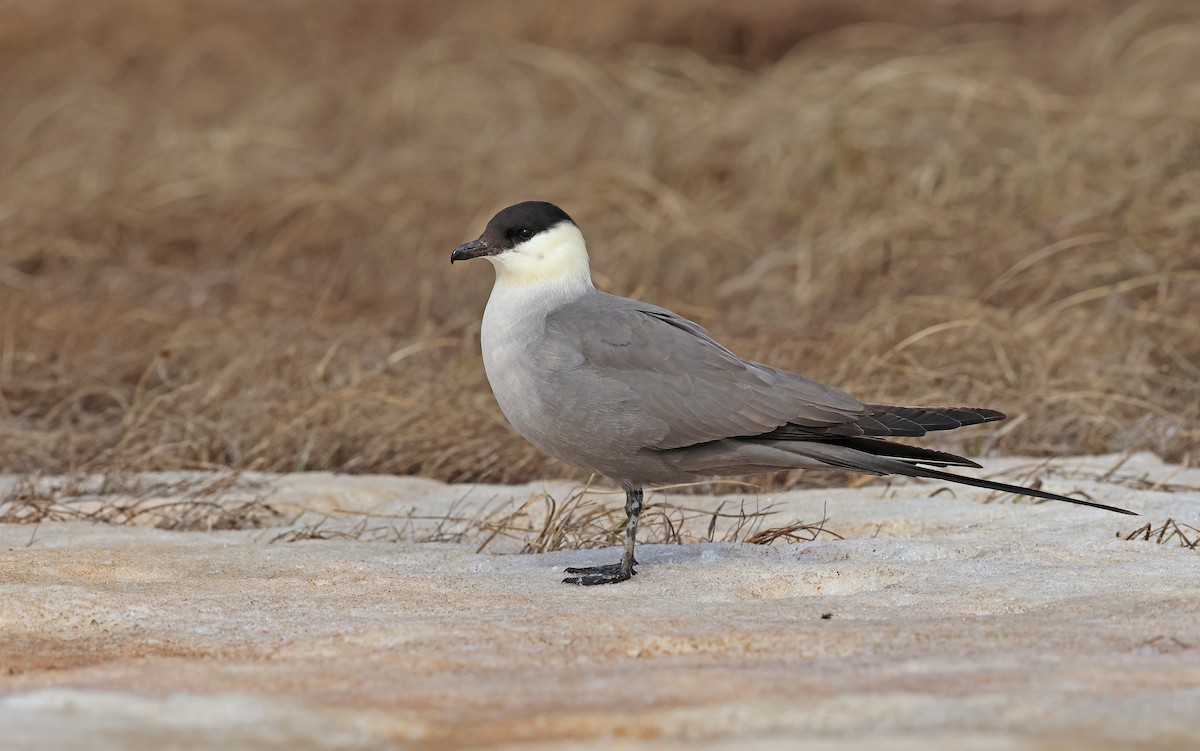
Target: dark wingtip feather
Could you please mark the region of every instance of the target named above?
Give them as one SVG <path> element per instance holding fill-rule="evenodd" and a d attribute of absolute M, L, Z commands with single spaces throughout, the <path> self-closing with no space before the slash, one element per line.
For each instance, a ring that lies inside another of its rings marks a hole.
<path fill-rule="evenodd" d="M 914 425 L 925 431 L 950 430 L 969 425 L 973 425 L 1005 419 L 1006 415 L 999 411 L 983 408 L 953 407 L 910 407 L 873 404 L 867 405 L 872 411 L 873 418 L 890 426 L 894 421 L 902 430 L 909 425 Z M 906 435 L 911 433 L 897 432 L 892 435 Z"/>

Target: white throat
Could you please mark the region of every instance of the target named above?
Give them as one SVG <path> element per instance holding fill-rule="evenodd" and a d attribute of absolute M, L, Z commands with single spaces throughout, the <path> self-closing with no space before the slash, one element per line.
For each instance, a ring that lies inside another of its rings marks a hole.
<path fill-rule="evenodd" d="M 496 273 L 496 291 L 521 288 L 522 293 L 538 293 L 567 296 L 580 294 L 593 287 L 584 237 L 578 228 L 570 222 L 563 222 L 504 252 L 486 258 L 493 263 Z"/>

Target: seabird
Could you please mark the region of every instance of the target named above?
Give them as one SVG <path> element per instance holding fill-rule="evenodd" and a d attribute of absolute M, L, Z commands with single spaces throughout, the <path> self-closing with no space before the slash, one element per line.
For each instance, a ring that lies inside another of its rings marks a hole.
<path fill-rule="evenodd" d="M 891 406 L 863 403 L 844 392 L 793 373 L 739 357 L 713 339 L 703 327 L 664 308 L 599 291 L 593 285 L 584 237 L 567 212 L 548 202 L 528 201 L 505 208 L 491 219 L 480 237 L 453 249 L 451 262 L 483 257 L 493 264 L 497 277 L 483 316 L 481 340 L 485 372 L 500 408 L 515 429 L 543 452 L 578 468 L 612 479 L 626 491 L 626 519 L 623 560 L 611 565 L 567 569 L 566 584 L 591 585 L 625 581 L 635 574 L 634 549 L 644 487 L 787 469 L 839 469 L 871 474 L 923 477 L 1132 514 L 1123 509 L 1028 488 L 943 472 L 932 467 L 981 467 L 957 455 L 885 440 L 1004 419 L 1004 413 L 984 408 Z"/>

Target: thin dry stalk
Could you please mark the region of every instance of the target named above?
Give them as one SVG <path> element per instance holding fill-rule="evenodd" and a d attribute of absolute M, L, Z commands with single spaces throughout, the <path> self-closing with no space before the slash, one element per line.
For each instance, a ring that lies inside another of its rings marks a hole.
<path fill-rule="evenodd" d="M 486 505 L 470 515 L 451 508 L 444 516 L 405 514 L 397 517 L 340 509 L 333 512 L 339 518 L 358 519 L 351 528 L 330 530 L 328 516 L 276 535 L 269 542 L 288 542 L 319 539 L 346 539 L 399 542 L 446 542 L 475 544 L 477 554 L 489 549 L 499 538 L 513 542 L 523 554 L 606 547 L 621 543 L 625 522 L 624 503 L 609 504 L 597 497 L 606 493 L 594 491 L 589 484 L 574 489 L 561 499 L 549 493 L 539 493 L 515 506 L 490 508 Z M 639 523 L 639 539 L 642 543 L 685 544 L 700 542 L 747 542 L 753 544 L 812 541 L 823 535 L 839 540 L 841 536 L 827 528 L 827 516 L 815 523 L 792 521 L 774 528 L 767 523 L 780 513 L 775 504 L 764 505 L 756 498 L 723 502 L 714 509 L 702 509 L 670 502 L 648 502 Z M 379 524 L 384 519 L 394 523 Z"/>
<path fill-rule="evenodd" d="M 1129 533 L 1125 534 L 1118 532 L 1116 537 L 1128 540 L 1139 539 L 1145 541 L 1151 541 L 1157 544 L 1168 544 L 1174 541 L 1178 541 L 1179 546 L 1185 548 L 1193 550 L 1200 550 L 1200 528 L 1168 518 L 1165 522 L 1157 526 L 1149 522 Z"/>
<path fill-rule="evenodd" d="M 268 539 L 268 544 L 284 542 L 296 542 L 314 540 L 343 540 L 381 542 L 398 542 L 409 541 L 411 534 L 393 525 L 370 525 L 369 519 L 365 517 L 349 529 L 325 529 L 328 517 L 319 521 L 295 527 Z"/>
<path fill-rule="evenodd" d="M 275 521 L 281 515 L 267 503 L 268 492 L 264 483 L 231 473 L 177 477 L 158 477 L 151 475 L 72 475 L 50 478 L 32 475 L 16 479 L 0 497 L 0 523 L 39 523 L 45 521 L 89 521 L 102 524 L 150 526 L 177 531 L 202 531 L 261 528 Z"/>

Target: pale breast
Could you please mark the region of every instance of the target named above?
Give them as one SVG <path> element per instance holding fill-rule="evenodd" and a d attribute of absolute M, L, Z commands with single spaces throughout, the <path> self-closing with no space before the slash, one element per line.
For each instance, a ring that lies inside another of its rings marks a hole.
<path fill-rule="evenodd" d="M 520 434 L 543 450 L 549 452 L 545 444 L 544 391 L 548 387 L 533 363 L 538 357 L 538 338 L 544 314 L 504 295 L 493 293 L 485 310 L 481 331 L 481 342 L 486 375 L 498 404 L 507 419 Z"/>
<path fill-rule="evenodd" d="M 630 442 L 631 432 L 616 419 L 622 412 L 620 399 L 590 377 L 577 344 L 549 337 L 546 330 L 546 307 L 531 305 L 529 301 L 493 292 L 484 315 L 481 337 L 485 370 L 497 402 L 505 416 L 519 433 L 546 454 L 579 468 L 618 478 L 622 461 L 634 448 Z"/>

